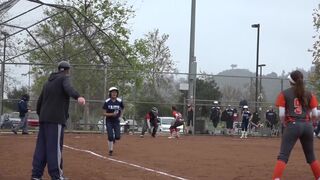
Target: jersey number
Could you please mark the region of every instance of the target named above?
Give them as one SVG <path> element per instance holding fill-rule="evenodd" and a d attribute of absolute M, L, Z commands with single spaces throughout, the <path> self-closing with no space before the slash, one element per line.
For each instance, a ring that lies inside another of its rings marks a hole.
<path fill-rule="evenodd" d="M 297 114 L 302 114 L 302 107 L 300 103 L 298 98 L 295 98 L 294 101 L 294 112 Z"/>

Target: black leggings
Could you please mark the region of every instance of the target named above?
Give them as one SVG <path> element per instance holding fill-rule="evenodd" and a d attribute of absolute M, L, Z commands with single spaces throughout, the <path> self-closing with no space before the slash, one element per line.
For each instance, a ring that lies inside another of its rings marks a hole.
<path fill-rule="evenodd" d="M 315 161 L 315 157 L 313 143 L 313 127 L 311 122 L 299 121 L 295 122 L 291 122 L 287 124 L 287 127 L 285 127 L 284 132 L 282 138 L 279 156 L 278 155 L 278 160 L 281 160 L 287 163 L 291 152 L 297 140 L 300 139 L 301 145 L 302 145 L 306 160 L 309 164 Z"/>
<path fill-rule="evenodd" d="M 218 122 L 219 124 L 219 119 L 213 119 L 212 121 L 213 123 L 213 127 L 216 128 L 217 128 Z"/>
<path fill-rule="evenodd" d="M 174 129 L 176 130 L 177 128 L 178 127 L 184 124 L 183 123 L 182 121 L 178 121 L 176 120 L 173 125 L 171 125 L 169 129 L 171 130 Z"/>

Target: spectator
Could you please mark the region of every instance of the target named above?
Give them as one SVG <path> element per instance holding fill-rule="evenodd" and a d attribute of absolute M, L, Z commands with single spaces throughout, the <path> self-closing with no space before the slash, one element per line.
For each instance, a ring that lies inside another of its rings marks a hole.
<path fill-rule="evenodd" d="M 21 129 L 22 129 L 22 134 L 29 134 L 28 131 L 28 121 L 27 123 L 28 116 L 28 112 L 30 112 L 29 107 L 28 109 L 28 104 L 29 98 L 30 98 L 28 94 L 24 94 L 21 98 L 21 99 L 18 103 L 18 107 L 19 115 L 20 119 L 21 119 L 19 123 L 12 131 L 14 134 L 17 134 L 18 130 Z"/>
<path fill-rule="evenodd" d="M 189 103 L 187 106 L 188 110 L 187 108 L 187 121 L 186 134 L 190 134 L 192 133 L 191 128 L 192 126 L 193 128 L 193 108 Z"/>
<path fill-rule="evenodd" d="M 265 116 L 266 120 L 266 126 L 271 129 L 271 133 L 272 131 L 271 135 L 275 134 L 272 132 L 275 130 L 275 126 L 277 123 L 277 115 L 272 106 L 269 106 L 269 108 L 266 112 Z"/>
<path fill-rule="evenodd" d="M 232 135 L 233 125 L 234 111 L 231 107 L 231 105 L 228 105 L 227 107 L 222 114 L 226 114 L 224 115 L 226 123 L 227 135 Z"/>
<path fill-rule="evenodd" d="M 210 120 L 212 121 L 213 125 L 213 129 L 212 134 L 215 135 L 216 133 L 217 126 L 220 120 L 220 114 L 221 114 L 219 105 L 218 101 L 214 101 L 213 104 L 212 108 L 211 109 Z"/>
<path fill-rule="evenodd" d="M 239 103 L 239 107 L 241 111 L 242 114 L 243 108 L 244 106 L 248 106 L 248 103 L 246 99 L 242 99 L 242 101 L 241 99 Z"/>

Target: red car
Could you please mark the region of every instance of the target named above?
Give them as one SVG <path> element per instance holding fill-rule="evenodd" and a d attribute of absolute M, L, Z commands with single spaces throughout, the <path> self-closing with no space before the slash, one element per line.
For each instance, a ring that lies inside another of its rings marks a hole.
<path fill-rule="evenodd" d="M 39 118 L 35 111 L 31 111 L 33 112 L 29 112 L 28 115 L 28 126 L 31 127 L 38 127 L 39 125 Z"/>

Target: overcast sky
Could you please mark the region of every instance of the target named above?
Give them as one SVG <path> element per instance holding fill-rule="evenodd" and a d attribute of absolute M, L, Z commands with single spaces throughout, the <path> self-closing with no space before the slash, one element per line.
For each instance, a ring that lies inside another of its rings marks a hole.
<path fill-rule="evenodd" d="M 312 20 L 313 9 L 318 7 L 319 2 L 315 0 L 255 0 L 197 0 L 196 11 L 196 29 L 195 52 L 198 64 L 198 73 L 202 71 L 215 74 L 230 68 L 230 64 L 237 64 L 239 68 L 248 69 L 255 73 L 256 56 L 257 29 L 251 28 L 251 24 L 260 23 L 261 27 L 260 36 L 260 64 L 266 64 L 267 66 L 263 68 L 263 74 L 274 72 L 281 74 L 282 70 L 288 72 L 298 67 L 309 71 L 312 64 L 312 58 L 311 53 L 307 51 L 312 47 L 313 41 L 312 37 L 315 33 Z M 143 35 L 157 28 L 163 33 L 169 34 L 168 46 L 170 47 L 173 59 L 176 63 L 177 67 L 180 72 L 188 72 L 189 54 L 190 34 L 191 0 L 128 0 L 129 5 L 133 5 L 136 15 L 129 23 L 129 27 L 132 31 L 131 40 L 143 37 Z M 35 6 L 33 3 L 28 3 L 24 0 L 21 0 L 9 13 L 20 13 Z M 42 1 L 51 3 L 55 0 L 44 0 Z M 25 21 L 32 20 L 29 16 Z"/>
<path fill-rule="evenodd" d="M 313 9 L 318 7 L 319 1 L 313 0 L 307 0 L 305 1 L 297 0 L 197 0 L 196 15 L 196 27 L 195 54 L 197 58 L 198 66 L 198 72 L 202 71 L 215 74 L 230 68 L 230 64 L 237 64 L 239 68 L 249 69 L 250 71 L 255 72 L 256 62 L 256 53 L 257 29 L 251 28 L 251 24 L 260 23 L 261 27 L 260 36 L 260 64 L 266 64 L 267 66 L 263 68 L 263 74 L 274 72 L 281 74 L 283 69 L 287 72 L 297 68 L 297 67 L 309 70 L 312 64 L 312 54 L 307 50 L 312 48 L 313 41 L 312 37 L 315 33 L 312 20 Z M 133 5 L 136 12 L 136 17 L 131 21 L 132 33 L 132 38 L 138 38 L 158 27 L 161 33 L 165 33 L 170 35 L 168 44 L 171 50 L 174 59 L 180 72 L 188 72 L 190 32 L 191 0 L 129 0 L 129 3 Z"/>

